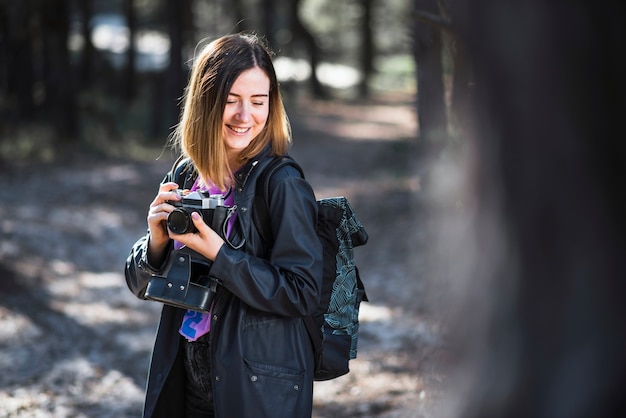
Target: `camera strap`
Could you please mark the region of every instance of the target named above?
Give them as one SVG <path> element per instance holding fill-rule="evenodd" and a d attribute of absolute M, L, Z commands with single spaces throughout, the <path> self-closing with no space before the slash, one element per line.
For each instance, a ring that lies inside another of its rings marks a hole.
<path fill-rule="evenodd" d="M 240 244 L 236 245 L 231 242 L 228 232 L 228 226 L 230 218 L 236 214 L 237 205 L 233 205 L 232 207 L 228 207 L 226 211 L 226 216 L 222 224 L 222 236 L 229 247 L 233 249 L 240 249 L 244 246 L 245 242 L 245 238 L 242 238 Z M 231 233 L 233 232 L 231 229 Z"/>

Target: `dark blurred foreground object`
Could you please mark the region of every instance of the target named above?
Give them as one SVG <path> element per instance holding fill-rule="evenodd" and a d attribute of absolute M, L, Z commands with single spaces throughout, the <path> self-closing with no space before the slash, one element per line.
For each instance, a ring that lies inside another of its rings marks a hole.
<path fill-rule="evenodd" d="M 479 248 L 468 273 L 469 293 L 462 301 L 460 327 L 455 331 L 456 347 L 462 357 L 457 381 L 463 381 L 456 398 L 460 402 L 454 415 L 462 417 L 626 417 L 626 214 L 625 193 L 626 163 L 623 104 L 626 99 L 626 69 L 624 56 L 625 2 L 556 1 L 450 0 L 453 21 L 466 42 L 474 67 L 476 86 L 473 98 L 472 173 L 476 215 L 472 222 L 474 244 Z"/>

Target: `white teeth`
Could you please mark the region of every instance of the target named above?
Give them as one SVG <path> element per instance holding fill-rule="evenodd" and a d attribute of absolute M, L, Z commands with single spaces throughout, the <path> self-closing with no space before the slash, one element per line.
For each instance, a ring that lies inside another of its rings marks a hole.
<path fill-rule="evenodd" d="M 250 129 L 248 128 L 242 128 L 231 126 L 230 127 L 231 129 L 237 133 L 244 133 L 248 131 Z"/>

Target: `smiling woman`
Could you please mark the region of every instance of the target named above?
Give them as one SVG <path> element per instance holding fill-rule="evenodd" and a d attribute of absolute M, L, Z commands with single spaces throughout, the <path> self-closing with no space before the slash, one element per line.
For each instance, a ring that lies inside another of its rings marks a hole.
<path fill-rule="evenodd" d="M 185 95 L 184 109 L 173 139 L 182 152 L 182 157 L 164 179 L 148 213 L 148 234 L 135 243 L 126 264 L 126 279 L 129 289 L 141 299 L 165 300 L 152 358 L 144 412 L 145 417 L 185 416 L 190 417 L 310 417 L 312 413 L 314 360 L 313 346 L 302 318 L 313 313 L 320 303 L 322 268 L 322 247 L 316 232 L 317 204 L 312 188 L 295 167 L 286 166 L 273 172 L 268 182 L 268 228 L 275 238 L 273 244 L 264 241 L 253 219 L 256 183 L 267 166 L 286 153 L 291 141 L 291 133 L 270 54 L 254 35 L 229 35 L 216 40 L 203 49 L 196 59 Z M 206 301 L 193 305 L 168 298 L 154 299 L 150 282 L 167 281 L 174 290 L 205 286 Z M 182 210 L 193 222 L 192 232 L 177 234 L 168 227 L 171 214 Z M 204 221 L 226 206 L 230 216 L 219 226 Z M 176 189 L 188 189 L 196 196 L 205 196 L 209 206 L 191 206 L 189 195 Z M 209 216 L 211 202 L 221 201 Z"/>

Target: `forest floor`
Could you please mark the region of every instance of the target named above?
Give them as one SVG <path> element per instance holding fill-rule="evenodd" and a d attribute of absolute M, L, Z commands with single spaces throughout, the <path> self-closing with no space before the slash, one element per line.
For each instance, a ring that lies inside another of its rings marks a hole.
<path fill-rule="evenodd" d="M 140 416 L 148 364 L 160 308 L 159 304 L 136 299 L 126 288 L 122 269 L 131 244 L 146 231 L 146 210 L 164 173 L 168 170 L 174 157 L 168 151 L 159 159 L 149 161 L 134 161 L 86 155 L 55 163 L 38 164 L 23 162 L 0 167 L 0 281 L 0 417 L 72 417 L 119 418 Z M 428 300 L 429 270 L 427 266 L 428 222 L 422 215 L 419 169 L 416 165 L 415 133 L 416 125 L 413 105 L 409 97 L 386 97 L 363 103 L 301 101 L 290 113 L 294 132 L 293 156 L 299 160 L 318 197 L 347 195 L 369 235 L 369 244 L 354 250 L 370 302 L 362 304 L 358 359 L 351 361 L 351 373 L 331 381 L 315 383 L 314 418 L 349 417 L 425 418 L 435 416 L 447 381 L 438 363 L 445 357 L 443 329 L 432 300 Z"/>

